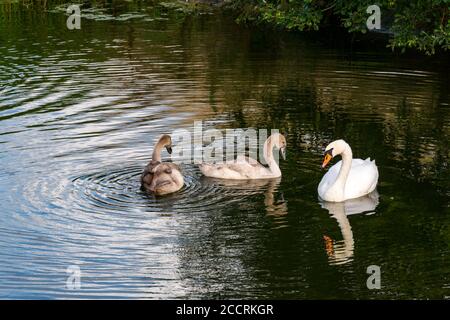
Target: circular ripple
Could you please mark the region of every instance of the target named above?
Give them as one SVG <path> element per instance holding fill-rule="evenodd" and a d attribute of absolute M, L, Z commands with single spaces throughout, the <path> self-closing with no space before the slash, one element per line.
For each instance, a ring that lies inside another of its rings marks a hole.
<path fill-rule="evenodd" d="M 202 176 L 198 168 L 192 165 L 183 165 L 182 169 L 185 181 L 183 188 L 176 192 L 165 196 L 155 196 L 140 190 L 140 177 L 143 167 L 134 167 L 122 168 L 105 172 L 97 172 L 72 178 L 73 187 L 72 196 L 79 199 L 73 199 L 84 211 L 128 212 L 135 212 L 137 211 L 167 213 L 198 212 L 212 211 L 238 201 L 242 201 L 246 197 L 260 192 L 277 181 L 223 181 L 219 179 L 213 179 Z"/>

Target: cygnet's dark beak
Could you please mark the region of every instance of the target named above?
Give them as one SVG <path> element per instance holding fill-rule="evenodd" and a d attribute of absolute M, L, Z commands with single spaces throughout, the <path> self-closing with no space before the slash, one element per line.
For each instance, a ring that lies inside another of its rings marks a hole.
<path fill-rule="evenodd" d="M 283 160 L 286 160 L 286 147 L 282 147 L 281 149 L 280 147 L 280 153 Z"/>

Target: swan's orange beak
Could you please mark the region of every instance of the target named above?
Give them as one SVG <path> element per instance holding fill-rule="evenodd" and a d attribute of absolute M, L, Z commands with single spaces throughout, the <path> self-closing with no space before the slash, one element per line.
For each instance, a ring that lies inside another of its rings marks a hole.
<path fill-rule="evenodd" d="M 328 152 L 327 155 L 326 153 L 322 164 L 322 168 L 325 168 L 332 158 L 332 157 Z"/>

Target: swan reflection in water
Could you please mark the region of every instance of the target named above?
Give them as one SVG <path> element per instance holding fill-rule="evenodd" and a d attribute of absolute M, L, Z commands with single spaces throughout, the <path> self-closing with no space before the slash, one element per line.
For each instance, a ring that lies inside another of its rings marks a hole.
<path fill-rule="evenodd" d="M 282 192 L 278 190 L 282 178 L 260 179 L 242 180 L 216 179 L 218 178 L 203 177 L 204 180 L 223 187 L 235 190 L 239 190 L 241 197 L 258 194 L 263 194 L 266 213 L 269 216 L 273 218 L 273 221 L 279 228 L 287 226 L 286 217 L 288 213 L 288 209 L 287 202 L 284 198 Z M 276 193 L 280 193 L 279 197 Z"/>
<path fill-rule="evenodd" d="M 336 219 L 340 228 L 343 240 L 334 240 L 330 237 L 324 234 L 325 245 L 330 264 L 344 264 L 352 260 L 354 252 L 354 239 L 351 226 L 347 216 L 361 213 L 368 214 L 374 212 L 379 202 L 379 195 L 376 190 L 371 193 L 363 197 L 347 200 L 343 202 L 321 202 L 321 207 L 327 209 L 333 218 Z"/>

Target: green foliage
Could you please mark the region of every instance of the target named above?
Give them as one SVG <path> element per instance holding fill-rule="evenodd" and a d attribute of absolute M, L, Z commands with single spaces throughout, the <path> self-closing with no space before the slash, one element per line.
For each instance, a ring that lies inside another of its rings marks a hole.
<path fill-rule="evenodd" d="M 450 23 L 449 19 L 450 7 L 450 0 L 435 0 L 433 1 L 419 1 L 411 2 L 405 1 L 401 12 L 396 12 L 394 23 L 392 29 L 394 36 L 390 41 L 389 46 L 393 48 L 397 47 L 403 50 L 406 48 L 416 48 L 429 54 L 434 54 L 437 47 L 446 50 L 450 49 Z"/>
<path fill-rule="evenodd" d="M 350 32 L 367 33 L 366 21 L 369 15 L 366 11 L 369 5 L 376 4 L 381 7 L 382 28 L 391 33 L 392 35 L 388 45 L 391 49 L 399 48 L 403 51 L 407 48 L 415 48 L 427 54 L 434 54 L 437 49 L 446 50 L 450 49 L 450 24 L 449 20 L 450 6 L 450 0 L 358 0 L 352 1 L 342 0 L 229 0 L 228 7 L 237 12 L 237 21 L 241 23 L 266 24 L 289 30 L 317 30 L 322 27 L 344 27 Z"/>
<path fill-rule="evenodd" d="M 323 0 L 226 0 L 227 6 L 235 11 L 238 22 L 250 24 L 264 24 L 288 30 L 311 31 L 319 30 L 319 28 L 335 27 L 344 28 L 353 33 L 367 33 L 366 21 L 369 15 L 366 11 L 369 5 L 376 4 L 381 7 L 382 29 L 392 34 L 387 47 L 394 49 L 399 49 L 403 51 L 408 48 L 414 48 L 427 54 L 433 54 L 438 50 L 450 50 L 450 0 Z M 0 0 L 0 4 L 9 4 L 20 3 L 29 7 L 39 5 L 45 7 L 62 3 L 83 3 L 94 6 L 120 6 L 124 4 L 128 6 L 136 5 L 157 7 L 169 11 L 173 11 L 183 14 L 193 14 L 206 10 L 200 3 L 209 1 L 191 0 L 187 2 L 183 0 L 40 0 Z"/>

